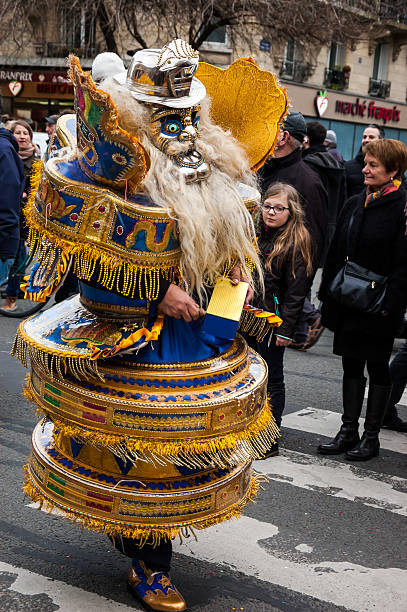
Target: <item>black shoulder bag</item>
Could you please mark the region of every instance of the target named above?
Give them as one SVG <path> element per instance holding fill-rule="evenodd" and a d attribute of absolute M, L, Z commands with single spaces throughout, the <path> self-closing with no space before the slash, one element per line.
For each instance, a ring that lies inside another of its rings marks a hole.
<path fill-rule="evenodd" d="M 349 223 L 347 233 L 346 250 L 347 254 L 344 265 L 334 278 L 329 287 L 328 291 L 330 295 L 334 300 L 347 307 L 356 311 L 372 314 L 378 313 L 383 310 L 383 305 L 386 292 L 387 281 L 387 277 L 375 273 L 349 260 L 350 244 L 350 234 L 354 219 L 355 213 L 354 210 Z"/>

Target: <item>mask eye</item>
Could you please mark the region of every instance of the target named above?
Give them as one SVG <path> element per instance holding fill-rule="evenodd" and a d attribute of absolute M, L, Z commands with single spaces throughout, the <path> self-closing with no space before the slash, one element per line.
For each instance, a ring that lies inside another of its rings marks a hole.
<path fill-rule="evenodd" d="M 161 134 L 168 136 L 176 137 L 177 136 L 181 133 L 183 128 L 181 123 L 180 122 L 173 119 L 169 120 L 164 121 L 161 127 Z"/>
<path fill-rule="evenodd" d="M 194 125 L 195 129 L 198 129 L 199 128 L 200 116 L 198 115 L 194 118 L 193 123 L 193 127 Z"/>

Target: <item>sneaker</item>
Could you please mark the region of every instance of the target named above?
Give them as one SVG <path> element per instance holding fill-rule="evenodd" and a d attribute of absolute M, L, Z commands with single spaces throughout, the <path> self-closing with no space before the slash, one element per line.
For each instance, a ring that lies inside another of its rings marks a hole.
<path fill-rule="evenodd" d="M 305 350 L 309 349 L 317 343 L 323 332 L 325 328 L 321 324 L 321 315 L 316 320 L 308 329 L 308 334 L 307 339 L 304 346 Z"/>
<path fill-rule="evenodd" d="M 153 571 L 147 567 L 142 560 L 133 559 L 132 564 L 127 583 L 129 591 L 138 599 L 142 602 L 145 607 L 150 610 L 165 612 L 176 612 L 186 610 L 186 602 L 176 588 L 172 583 L 168 573 L 160 571 Z"/>

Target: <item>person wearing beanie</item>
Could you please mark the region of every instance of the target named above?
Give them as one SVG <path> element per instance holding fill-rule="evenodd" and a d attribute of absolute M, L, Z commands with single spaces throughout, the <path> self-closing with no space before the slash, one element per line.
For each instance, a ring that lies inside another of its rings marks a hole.
<path fill-rule="evenodd" d="M 336 133 L 332 130 L 327 130 L 324 142 L 324 144 L 327 150 L 336 160 L 342 164 L 344 164 L 343 158 L 341 154 L 337 148 L 337 138 Z"/>
<path fill-rule="evenodd" d="M 263 195 L 270 185 L 276 182 L 288 183 L 297 189 L 300 195 L 306 218 L 306 223 L 312 238 L 314 253 L 314 273 L 318 267 L 324 251 L 327 232 L 328 212 L 327 194 L 320 178 L 302 159 L 302 151 L 304 139 L 307 133 L 306 123 L 302 114 L 292 109 L 286 117 L 277 140 L 273 155 L 266 162 L 258 173 Z"/>

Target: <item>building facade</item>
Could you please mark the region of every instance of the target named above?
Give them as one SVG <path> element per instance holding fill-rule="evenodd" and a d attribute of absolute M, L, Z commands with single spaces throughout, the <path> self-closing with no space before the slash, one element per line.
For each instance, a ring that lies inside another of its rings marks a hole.
<path fill-rule="evenodd" d="M 226 68 L 236 57 L 253 55 L 260 66 L 276 73 L 285 87 L 293 107 L 303 113 L 307 120 L 318 120 L 337 133 L 338 148 L 346 160 L 352 158 L 359 150 L 362 133 L 367 124 L 376 123 L 384 126 L 387 137 L 400 139 L 407 144 L 407 2 L 395 0 L 341 0 L 341 8 L 349 6 L 349 20 L 355 10 L 363 14 L 370 25 L 358 40 L 345 44 L 335 41 L 312 49 L 303 47 L 300 41 L 289 40 L 284 44 L 260 37 L 253 32 L 252 49 L 233 47 L 228 26 L 216 30 L 199 49 L 202 59 Z M 83 8 L 73 10 L 61 9 L 48 16 L 46 22 L 38 25 L 38 35 L 31 36 L 17 54 L 3 45 L 0 49 L 0 85 L 3 102 L 3 113 L 30 119 L 40 126 L 43 117 L 71 108 L 73 103 L 73 90 L 67 76 L 66 57 L 71 50 L 78 55 L 83 67 L 90 69 L 92 58 L 107 47 L 95 16 Z M 130 61 L 129 51 L 140 46 L 120 27 L 115 31 L 120 53 L 126 63 Z M 146 29 L 141 32 L 148 46 L 160 46 L 172 38 L 165 31 Z"/>

